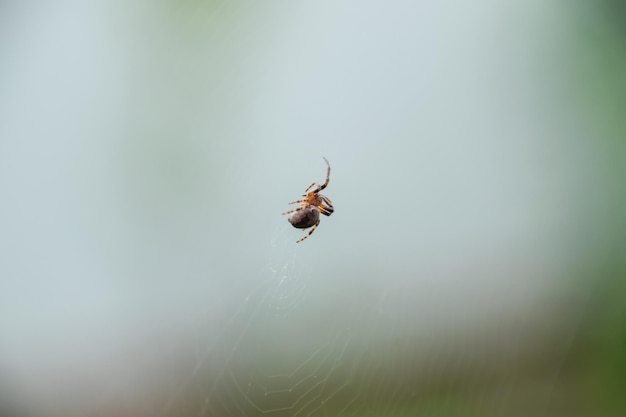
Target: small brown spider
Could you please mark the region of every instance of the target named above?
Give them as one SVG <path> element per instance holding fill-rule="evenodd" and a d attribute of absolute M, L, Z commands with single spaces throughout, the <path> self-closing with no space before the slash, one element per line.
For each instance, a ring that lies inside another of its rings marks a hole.
<path fill-rule="evenodd" d="M 311 191 L 308 191 L 318 183 L 314 182 L 305 190 L 304 199 L 291 202 L 287 204 L 295 204 L 300 203 L 302 207 L 282 213 L 283 215 L 293 213 L 288 220 L 295 228 L 303 229 L 312 228 L 307 234 L 296 242 L 297 244 L 310 236 L 318 226 L 320 222 L 319 216 L 320 212 L 329 217 L 334 211 L 331 201 L 325 196 L 318 193 L 326 188 L 329 182 L 330 172 L 330 164 L 324 156 L 323 158 L 328 166 L 326 179 L 324 183 Z"/>

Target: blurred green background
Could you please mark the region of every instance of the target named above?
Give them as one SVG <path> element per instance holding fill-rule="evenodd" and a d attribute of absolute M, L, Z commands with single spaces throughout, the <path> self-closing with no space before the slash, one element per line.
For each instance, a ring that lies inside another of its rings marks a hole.
<path fill-rule="evenodd" d="M 626 382 L 626 7 L 621 1 L 391 1 L 244 2 L 168 1 L 0 2 L 0 415 L 22 416 L 621 416 L 626 408 L 623 392 Z M 333 167 L 327 194 L 336 209 L 306 242 L 294 244 L 303 234 L 280 216 L 312 181 L 324 181 L 324 155 Z"/>

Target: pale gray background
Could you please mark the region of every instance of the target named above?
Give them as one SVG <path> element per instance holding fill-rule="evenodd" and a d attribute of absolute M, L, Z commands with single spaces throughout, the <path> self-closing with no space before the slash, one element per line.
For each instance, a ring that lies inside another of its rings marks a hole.
<path fill-rule="evenodd" d="M 317 2 L 12 2 L 1 5 L 0 52 L 0 367 L 5 407 L 43 415 L 303 415 L 431 415 L 470 415 L 534 415 L 545 410 L 568 410 L 578 390 L 564 369 L 589 305 L 597 260 L 608 250 L 615 193 L 623 184 L 606 166 L 608 151 L 585 108 L 577 71 L 576 17 L 586 9 L 568 10 L 568 1 Z M 327 194 L 337 209 L 305 243 L 294 244 L 303 235 L 280 216 L 311 182 L 325 179 L 324 155 L 333 167 Z"/>

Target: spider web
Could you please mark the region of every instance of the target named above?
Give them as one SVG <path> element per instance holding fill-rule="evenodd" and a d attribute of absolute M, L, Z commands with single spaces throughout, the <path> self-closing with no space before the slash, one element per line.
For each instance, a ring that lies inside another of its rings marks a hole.
<path fill-rule="evenodd" d="M 270 241 L 270 260 L 265 268 L 266 278 L 236 303 L 219 331 L 205 341 L 183 379 L 163 395 L 167 400 L 156 414 L 162 416 L 178 415 L 251 417 L 256 416 L 357 416 L 380 415 L 415 416 L 415 403 L 422 403 L 420 410 L 429 410 L 428 401 L 434 401 L 432 411 L 455 413 L 460 409 L 454 398 L 471 398 L 471 408 L 479 415 L 494 415 L 510 408 L 527 382 L 516 365 L 509 374 L 499 375 L 502 368 L 510 370 L 512 364 L 525 359 L 521 342 L 533 320 L 529 317 L 515 317 L 506 322 L 506 331 L 488 328 L 478 335 L 471 330 L 442 338 L 425 332 L 419 341 L 414 326 L 392 307 L 398 300 L 393 288 L 381 292 L 375 299 L 347 301 L 344 308 L 332 320 L 320 310 L 321 287 L 314 281 L 315 275 L 306 251 L 300 251 L 301 246 L 293 244 L 293 234 L 285 233 L 289 226 L 281 226 Z M 554 353 L 554 365 L 539 373 L 550 394 L 542 400 L 536 399 L 534 411 L 547 414 L 551 397 L 558 394 L 561 369 L 575 338 L 580 320 L 574 320 L 572 325 L 556 336 L 566 341 Z M 498 349 L 490 338 L 483 339 L 485 333 L 497 334 L 506 340 Z M 498 380 L 496 387 L 482 385 L 491 378 Z M 492 350 L 487 354 L 475 354 L 486 347 Z M 463 415 L 469 415 L 465 403 Z"/>
<path fill-rule="evenodd" d="M 345 416 L 368 415 L 375 409 L 385 408 L 411 398 L 415 394 L 402 378 L 398 379 L 404 365 L 400 359 L 374 360 L 375 355 L 364 334 L 352 325 L 360 319 L 351 314 L 333 321 L 318 313 L 317 287 L 309 282 L 313 276 L 309 263 L 298 258 L 305 257 L 285 234 L 285 226 L 280 228 L 270 242 L 271 259 L 266 268 L 267 279 L 241 300 L 233 315 L 227 320 L 218 335 L 206 343 L 185 379 L 180 382 L 158 414 L 162 416 L 176 415 L 219 416 Z M 375 305 L 357 313 L 361 317 L 382 315 Z M 376 333 L 381 331 L 379 320 L 372 320 L 366 331 Z"/>

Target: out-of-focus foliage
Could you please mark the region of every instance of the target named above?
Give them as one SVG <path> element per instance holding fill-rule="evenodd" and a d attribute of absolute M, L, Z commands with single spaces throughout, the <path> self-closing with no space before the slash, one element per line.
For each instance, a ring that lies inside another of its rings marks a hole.
<path fill-rule="evenodd" d="M 576 87 L 581 93 L 581 109 L 594 127 L 597 141 L 605 148 L 605 163 L 602 167 L 615 182 L 605 214 L 604 229 L 596 232 L 607 235 L 606 245 L 598 248 L 593 257 L 595 265 L 591 271 L 583 271 L 593 282 L 589 306 L 583 322 L 581 335 L 569 362 L 569 368 L 585 370 L 579 376 L 581 380 L 580 395 L 588 399 L 589 413 L 593 415 L 620 415 L 626 408 L 626 400 L 623 394 L 623 387 L 626 380 L 626 256 L 626 189 L 626 165 L 625 161 L 626 150 L 626 3 L 618 0 L 607 0 L 589 3 L 587 9 L 575 15 L 576 28 L 575 32 L 578 58 L 573 72 L 576 76 Z"/>

